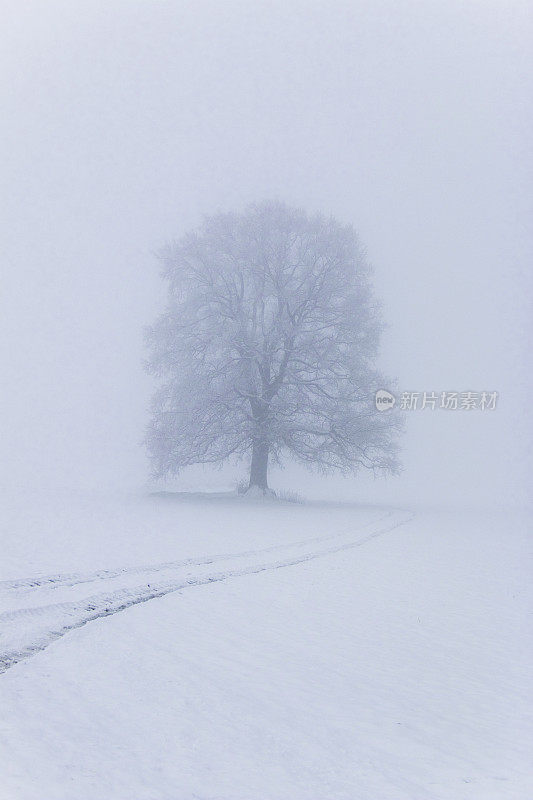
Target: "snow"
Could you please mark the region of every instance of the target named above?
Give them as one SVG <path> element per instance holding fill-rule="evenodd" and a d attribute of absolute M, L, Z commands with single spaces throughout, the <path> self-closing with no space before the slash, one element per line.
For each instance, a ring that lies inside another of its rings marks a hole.
<path fill-rule="evenodd" d="M 526 622 L 532 599 L 529 576 L 530 518 L 524 514 L 417 510 L 325 504 L 246 503 L 241 497 L 113 499 L 48 499 L 46 504 L 27 503 L 26 514 L 12 512 L 4 543 L 7 558 L 0 593 L 3 606 L 2 650 L 27 651 L 0 675 L 2 799 L 11 800 L 282 800 L 522 800 L 532 796 L 531 645 Z M 91 602 L 97 618 L 88 621 L 82 613 Z M 161 596 L 144 596 L 147 584 Z"/>

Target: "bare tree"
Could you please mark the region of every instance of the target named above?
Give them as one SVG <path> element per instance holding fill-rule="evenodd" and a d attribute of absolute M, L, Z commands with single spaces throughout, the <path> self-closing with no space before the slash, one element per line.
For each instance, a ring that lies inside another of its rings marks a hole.
<path fill-rule="evenodd" d="M 268 491 L 267 473 L 270 458 L 279 461 L 284 451 L 304 463 L 326 470 L 352 471 L 361 466 L 395 473 L 398 468 L 395 441 L 400 422 L 394 411 L 376 411 L 373 394 L 384 382 L 372 366 L 381 328 L 379 309 L 372 296 L 367 262 L 353 229 L 321 215 L 310 216 L 276 201 L 249 206 L 243 214 L 222 213 L 205 219 L 201 228 L 162 250 L 163 275 L 169 286 L 168 307 L 147 335 L 151 353 L 147 369 L 165 381 L 154 398 L 152 421 L 146 437 L 156 476 L 174 474 L 187 465 L 222 461 L 233 456 L 250 456 L 249 486 Z"/>

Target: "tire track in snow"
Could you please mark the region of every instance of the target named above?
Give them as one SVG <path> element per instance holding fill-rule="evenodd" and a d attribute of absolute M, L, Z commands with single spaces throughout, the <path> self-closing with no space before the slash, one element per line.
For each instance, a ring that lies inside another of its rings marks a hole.
<path fill-rule="evenodd" d="M 297 555 L 287 559 L 251 564 L 238 568 L 167 581 L 153 585 L 149 584 L 119 589 L 112 592 L 100 593 L 81 600 L 15 610 L 0 615 L 0 624 L 5 627 L 16 626 L 25 621 L 36 620 L 40 623 L 38 630 L 30 630 L 28 641 L 16 646 L 0 650 L 0 674 L 16 664 L 38 653 L 70 631 L 83 626 L 91 621 L 117 613 L 138 604 L 193 586 L 200 586 L 232 578 L 285 568 L 361 546 L 411 521 L 415 515 L 410 514 L 377 529 L 364 537 L 333 546 Z M 248 551 L 253 555 L 278 550 L 282 545 L 260 551 Z M 327 537 L 320 537 L 317 541 L 327 541 L 344 534 L 335 534 Z M 234 554 L 229 558 L 247 557 L 249 553 Z M 377 523 L 379 519 L 358 529 Z M 207 566 L 214 562 L 208 561 Z"/>
<path fill-rule="evenodd" d="M 254 550 L 250 550 L 234 553 L 216 554 L 199 558 L 190 558 L 176 561 L 162 562 L 154 565 L 136 566 L 113 569 L 102 569 L 89 573 L 62 573 L 19 579 L 0 581 L 0 591 L 14 591 L 22 589 L 34 590 L 39 589 L 51 589 L 76 586 L 87 583 L 110 580 L 122 576 L 148 574 L 185 567 L 210 565 L 217 562 L 259 555 L 312 543 L 326 541 L 343 536 L 352 529 L 348 529 L 334 534 L 310 538 Z M 393 515 L 395 511 L 391 511 L 375 520 L 371 520 L 360 526 L 357 530 L 373 525 Z"/>

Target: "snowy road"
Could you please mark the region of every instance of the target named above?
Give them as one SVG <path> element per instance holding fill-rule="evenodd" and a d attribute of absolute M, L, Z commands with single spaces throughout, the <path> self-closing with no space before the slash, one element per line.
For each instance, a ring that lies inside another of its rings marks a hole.
<path fill-rule="evenodd" d="M 193 515 L 211 528 L 184 535 L 191 518 L 184 507 L 171 508 L 173 538 L 151 536 L 152 558 L 124 555 L 124 567 L 117 566 L 117 542 L 105 550 L 108 533 L 96 542 L 94 552 L 73 547 L 62 556 L 60 571 L 37 569 L 25 580 L 16 579 L 19 537 L 12 536 L 13 565 L 2 584 L 4 652 L 37 655 L 13 664 L 0 677 L 0 800 L 483 800 L 529 800 L 533 795 L 531 752 L 533 746 L 530 614 L 532 606 L 530 572 L 531 518 L 519 515 L 419 511 L 413 519 L 405 512 L 382 509 L 260 509 L 216 507 L 204 516 L 196 508 Z M 60 560 L 51 525 L 40 563 Z M 141 553 L 144 541 L 131 540 L 134 555 Z"/>
<path fill-rule="evenodd" d="M 269 570 L 287 567 L 359 546 L 406 523 L 413 515 L 391 511 L 350 531 L 323 536 L 268 548 L 139 567 L 124 568 L 120 570 L 104 569 L 88 574 L 60 574 L 0 582 L 0 609 L 11 608 L 0 614 L 0 673 L 24 659 L 34 655 L 68 632 L 99 618 L 111 615 L 135 605 L 187 588 Z M 101 590 L 88 595 L 88 590 L 97 588 Z M 76 600 L 71 600 L 73 593 L 80 596 Z"/>

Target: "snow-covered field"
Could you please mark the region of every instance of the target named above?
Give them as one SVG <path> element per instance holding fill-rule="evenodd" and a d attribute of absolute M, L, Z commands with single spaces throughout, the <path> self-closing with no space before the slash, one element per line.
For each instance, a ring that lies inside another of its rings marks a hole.
<path fill-rule="evenodd" d="M 324 504 L 249 503 L 240 498 L 160 497 L 110 499 L 25 496 L 6 505 L 0 597 L 1 708 L 0 795 L 5 800 L 413 800 L 527 800 L 532 797 L 531 641 L 526 614 L 531 610 L 530 518 L 525 515 Z"/>

